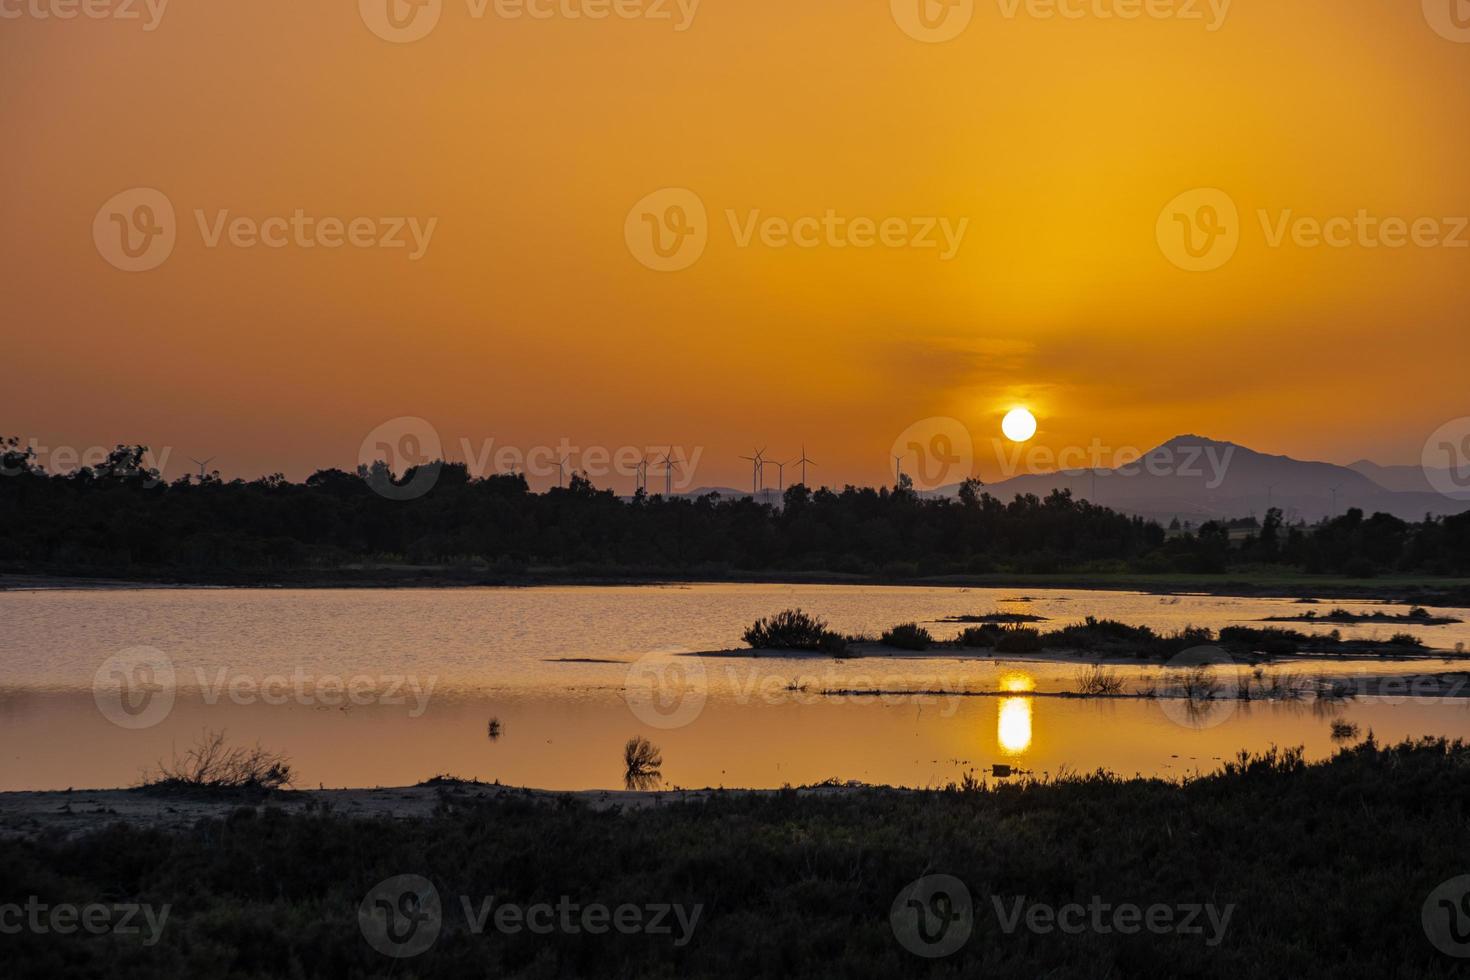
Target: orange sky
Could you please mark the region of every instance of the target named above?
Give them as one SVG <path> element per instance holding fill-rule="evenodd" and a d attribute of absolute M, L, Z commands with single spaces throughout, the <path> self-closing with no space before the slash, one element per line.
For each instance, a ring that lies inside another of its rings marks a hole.
<path fill-rule="evenodd" d="M 1015 403 L 1038 411 L 1043 445 L 1147 446 L 1194 431 L 1300 457 L 1413 463 L 1431 430 L 1470 411 L 1463 375 L 1470 360 L 1470 248 L 1271 246 L 1258 216 L 1443 218 L 1470 215 L 1470 45 L 1438 34 L 1411 0 L 1236 0 L 1213 32 L 1207 0 L 1187 0 L 1205 20 L 1101 17 L 1129 0 L 1070 0 L 1080 18 L 1040 18 L 1006 0 L 976 0 L 971 26 L 949 43 L 924 43 L 904 33 L 884 0 L 703 0 L 688 27 L 653 18 L 512 19 L 445 0 L 437 27 L 415 43 L 390 43 L 371 32 L 355 2 L 170 3 L 153 31 L 141 21 L 38 18 L 52 0 L 0 0 L 0 125 L 6 148 L 0 198 L 10 231 L 0 244 L 5 370 L 0 429 L 58 447 L 143 441 L 183 456 L 217 454 L 226 476 L 355 465 L 364 436 L 395 415 L 430 419 L 451 453 L 471 444 L 705 447 L 696 484 L 748 482 L 739 454 L 761 444 L 784 458 L 805 442 L 825 481 L 873 482 L 891 473 L 888 446 L 910 424 L 930 416 L 955 416 L 986 442 Z M 311 216 L 438 219 L 421 259 L 402 249 L 208 246 L 194 212 L 260 220 L 300 210 Z M 794 218 L 833 211 L 844 218 L 969 220 L 957 253 L 946 262 L 936 249 L 741 246 L 726 213 Z M 652 272 L 632 254 L 623 233 L 634 202 L 666 186 L 692 189 L 708 210 L 708 248 L 683 272 Z M 137 186 L 161 190 L 178 214 L 174 252 L 151 272 L 121 272 L 99 254 L 92 226 L 104 201 Z M 1197 187 L 1222 188 L 1239 208 L 1239 251 L 1218 270 L 1178 269 L 1155 238 L 1161 208 Z"/>

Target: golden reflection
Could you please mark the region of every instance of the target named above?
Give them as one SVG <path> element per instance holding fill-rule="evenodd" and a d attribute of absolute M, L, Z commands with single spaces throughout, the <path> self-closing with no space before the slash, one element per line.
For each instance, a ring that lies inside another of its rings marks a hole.
<path fill-rule="evenodd" d="M 1027 697 L 1010 697 L 1001 700 L 999 708 L 997 741 L 1000 747 L 1005 753 L 1014 755 L 1023 753 L 1030 748 L 1032 741 L 1032 699 Z"/>
<path fill-rule="evenodd" d="M 1010 672 L 1003 675 L 1000 679 L 1000 688 L 1005 691 L 1015 693 L 1032 692 L 1036 686 L 1034 680 L 1030 675 L 1020 672 Z"/>

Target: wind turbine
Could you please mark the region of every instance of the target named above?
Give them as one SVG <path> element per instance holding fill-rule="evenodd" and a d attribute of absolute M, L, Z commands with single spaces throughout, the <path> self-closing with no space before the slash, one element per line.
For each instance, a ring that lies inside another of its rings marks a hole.
<path fill-rule="evenodd" d="M 676 464 L 672 457 L 671 450 L 662 458 L 666 468 L 665 473 L 665 482 L 666 484 L 665 499 L 672 499 L 672 480 L 674 468 Z"/>
<path fill-rule="evenodd" d="M 563 457 L 558 460 L 559 480 L 559 487 L 565 487 L 565 469 L 566 465 L 569 460 L 569 457 Z"/>
<path fill-rule="evenodd" d="M 635 494 L 641 489 L 646 495 L 648 487 L 648 460 L 644 458 L 639 460 L 635 467 Z"/>
<path fill-rule="evenodd" d="M 1343 484 L 1341 484 L 1329 488 L 1332 498 L 1332 511 L 1330 516 L 1335 518 L 1337 515 L 1337 495 Z"/>
<path fill-rule="evenodd" d="M 759 494 L 763 480 L 763 468 L 764 464 L 763 455 L 765 448 L 756 451 L 755 456 L 740 456 L 744 460 L 751 461 L 753 465 L 752 496 Z"/>
<path fill-rule="evenodd" d="M 209 463 L 213 462 L 216 457 L 211 457 L 207 459 L 203 460 L 196 459 L 191 457 L 191 461 L 199 466 L 199 479 L 202 484 L 206 477 L 206 468 Z"/>
<path fill-rule="evenodd" d="M 1268 495 L 1268 514 L 1272 507 L 1274 495 L 1274 489 L 1281 484 L 1278 483 L 1267 485 Z"/>
<path fill-rule="evenodd" d="M 902 484 L 902 478 L 903 474 L 902 469 L 902 465 L 903 455 L 896 455 L 894 458 L 896 466 L 896 486 Z"/>
<path fill-rule="evenodd" d="M 776 466 L 778 470 L 778 494 L 784 494 L 784 469 L 785 465 L 790 465 L 793 461 L 788 461 L 782 462 L 773 462 L 772 465 Z"/>
<path fill-rule="evenodd" d="M 802 466 L 802 485 L 810 487 L 807 481 L 807 465 L 815 466 L 819 465 L 807 457 L 804 444 L 802 448 L 801 458 L 797 462 Z"/>

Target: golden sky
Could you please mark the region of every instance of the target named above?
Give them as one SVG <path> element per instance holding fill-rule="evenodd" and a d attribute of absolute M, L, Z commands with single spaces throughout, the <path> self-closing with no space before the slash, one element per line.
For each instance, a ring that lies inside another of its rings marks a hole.
<path fill-rule="evenodd" d="M 429 419 L 453 457 L 469 444 L 704 447 L 696 484 L 749 482 L 740 454 L 763 444 L 784 459 L 805 443 L 824 481 L 874 482 L 891 473 L 888 447 L 908 425 L 932 416 L 955 417 L 987 446 L 1007 408 L 1026 403 L 1042 418 L 1038 445 L 1150 446 L 1185 431 L 1306 458 L 1414 463 L 1433 429 L 1470 411 L 1463 378 L 1470 359 L 1470 233 L 1455 216 L 1470 215 L 1470 32 L 1464 0 L 1252 0 L 1063 0 L 1063 5 L 976 0 L 968 27 L 944 44 L 911 37 L 902 0 L 615 0 L 631 16 L 569 17 L 614 8 L 614 0 L 525 0 L 550 17 L 528 17 L 520 0 L 432 0 L 433 29 L 407 44 L 381 38 L 386 1 L 129 4 L 140 19 L 45 17 L 57 0 L 0 0 L 0 126 L 6 146 L 0 198 L 9 230 L 0 246 L 5 371 L 0 430 L 75 448 L 141 440 L 184 457 L 217 454 L 226 476 L 354 465 L 367 433 L 398 415 Z M 398 218 L 435 223 L 420 257 L 408 248 L 233 245 L 219 219 L 290 217 L 371 218 L 372 242 Z M 1165 205 L 1192 188 L 1219 188 L 1238 209 L 1238 250 L 1218 269 L 1190 272 L 1173 263 L 1157 232 Z M 663 187 L 691 190 L 706 211 L 704 253 L 682 271 L 650 270 L 629 245 L 630 208 Z M 174 250 L 151 271 L 121 272 L 104 253 L 110 198 L 138 187 L 158 190 L 175 211 Z M 1294 218 L 1426 219 L 1462 247 L 1388 246 L 1358 229 L 1342 247 L 1311 246 L 1310 231 L 1271 243 L 1287 211 Z M 817 233 L 814 247 L 778 247 L 750 221 L 831 213 L 844 222 L 842 234 Z M 902 222 L 897 247 L 836 247 L 852 220 Z M 965 225 L 951 256 L 938 229 Z M 907 247 L 928 224 L 939 248 Z"/>

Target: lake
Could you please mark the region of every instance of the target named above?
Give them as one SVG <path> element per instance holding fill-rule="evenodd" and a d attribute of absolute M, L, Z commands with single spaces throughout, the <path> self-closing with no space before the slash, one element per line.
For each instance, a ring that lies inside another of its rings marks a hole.
<path fill-rule="evenodd" d="M 1215 628 L 1339 605 L 1358 611 L 1404 612 L 1405 606 L 1325 599 L 1314 608 L 1290 600 L 1091 591 L 720 584 L 657 587 L 377 590 L 103 589 L 0 592 L 0 698 L 1 790 L 132 785 L 144 769 L 187 748 L 204 729 L 225 729 L 233 743 L 261 744 L 290 756 L 301 787 L 407 786 L 439 773 L 551 789 L 621 788 L 623 742 L 642 734 L 663 749 L 662 786 L 778 787 L 835 779 L 912 786 L 936 786 L 1000 763 L 1034 775 L 1095 770 L 1173 777 L 1211 771 L 1243 749 L 1301 745 L 1312 759 L 1333 752 L 1332 721 L 1348 722 L 1384 741 L 1431 734 L 1470 738 L 1470 699 L 1362 697 L 1344 702 L 1218 702 L 1199 713 L 1167 700 L 1084 700 L 1048 696 L 1073 690 L 1078 664 L 956 655 L 824 659 L 682 657 L 683 653 L 731 648 L 752 620 L 794 606 L 822 616 L 843 633 L 873 633 L 915 619 L 943 638 L 961 629 L 938 619 L 1001 610 L 1047 617 L 1050 627 L 1093 615 L 1168 630 L 1191 624 Z M 1451 669 L 1440 656 L 1406 662 L 1324 659 L 1268 668 L 1310 674 L 1408 674 Z M 1284 625 L 1313 632 L 1337 627 L 1349 638 L 1412 632 L 1440 651 L 1470 642 L 1470 625 Z M 1160 679 L 1158 664 L 1119 667 L 1131 686 Z M 890 691 L 886 696 L 827 695 L 831 691 Z M 1436 613 L 1470 620 L 1470 610 L 1432 609 Z"/>

